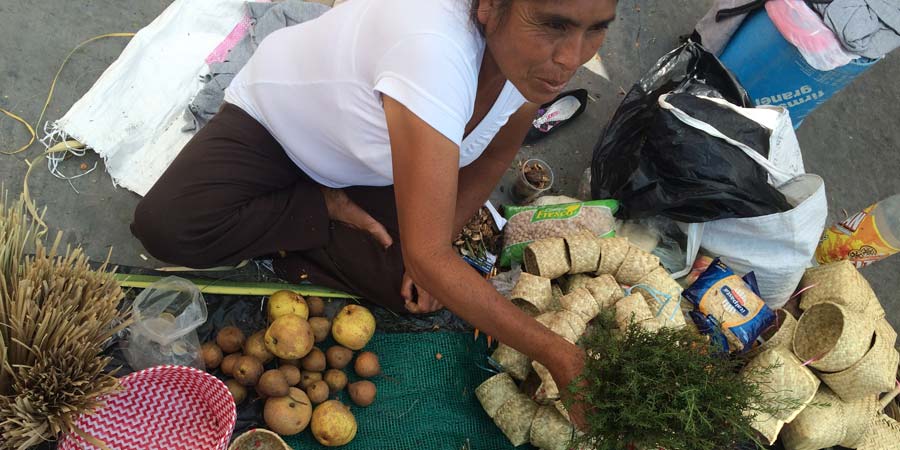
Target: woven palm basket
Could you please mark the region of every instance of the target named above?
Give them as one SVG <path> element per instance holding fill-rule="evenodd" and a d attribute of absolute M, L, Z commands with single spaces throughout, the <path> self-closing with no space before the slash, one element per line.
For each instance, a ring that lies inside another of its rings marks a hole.
<path fill-rule="evenodd" d="M 838 304 L 826 302 L 816 304 L 808 308 L 799 319 L 793 339 L 793 348 L 796 355 L 803 361 L 809 361 L 812 367 L 825 372 L 837 372 L 845 370 L 860 360 L 870 348 L 876 322 L 861 313 L 855 312 Z"/>
<path fill-rule="evenodd" d="M 845 434 L 844 438 L 839 445 L 848 448 L 857 448 L 861 443 L 868 429 L 879 414 L 879 404 L 877 396 L 872 395 L 868 397 L 853 401 L 844 403 L 845 419 Z"/>
<path fill-rule="evenodd" d="M 876 326 L 874 343 L 864 356 L 856 363 L 847 369 L 837 373 L 820 373 L 820 378 L 825 383 L 844 401 L 853 401 L 890 391 L 895 385 L 898 363 L 900 363 L 900 354 L 894 347 L 896 334 L 890 324 L 882 320 Z"/>
<path fill-rule="evenodd" d="M 512 397 L 519 392 L 516 384 L 508 373 L 503 372 L 488 379 L 476 388 L 475 393 L 477 398 L 489 417 L 493 418 L 502 405 Z"/>
<path fill-rule="evenodd" d="M 796 329 L 797 321 L 790 313 L 783 309 L 775 310 L 776 319 L 772 325 L 762 333 L 763 343 L 747 352 L 746 357 L 751 358 L 767 350 L 775 348 L 783 348 L 792 351 L 794 334 Z"/>
<path fill-rule="evenodd" d="M 561 285 L 563 286 L 563 292 L 566 294 L 570 293 L 579 288 L 586 288 L 588 283 L 595 278 L 593 273 L 581 273 L 567 276 L 564 280 L 559 280 Z"/>
<path fill-rule="evenodd" d="M 527 377 L 531 370 L 531 361 L 528 356 L 508 346 L 501 343 L 493 353 L 491 357 L 494 361 L 500 365 L 504 371 L 508 373 L 518 380 L 523 380 Z"/>
<path fill-rule="evenodd" d="M 888 404 L 885 411 L 887 415 L 895 420 L 900 421 L 900 396 L 896 396 L 892 401 L 888 402 Z M 900 367 L 898 367 L 897 376 L 897 380 L 900 380 Z M 900 381 L 898 381 L 898 387 L 900 387 Z M 900 352 L 900 348 L 897 348 L 898 352 Z"/>
<path fill-rule="evenodd" d="M 752 378 L 763 377 L 765 378 L 756 380 L 759 385 L 764 386 L 764 396 L 774 403 L 786 400 L 797 405 L 796 409 L 783 409 L 775 417 L 788 423 L 795 419 L 813 399 L 820 387 L 820 380 L 788 350 L 783 348 L 773 348 L 761 354 L 748 363 L 743 370 L 743 374 Z"/>
<path fill-rule="evenodd" d="M 615 305 L 615 320 L 620 330 L 626 330 L 631 321 L 633 321 L 638 324 L 654 320 L 655 316 L 643 296 L 639 294 L 633 294 L 618 301 Z"/>
<path fill-rule="evenodd" d="M 630 245 L 627 238 L 613 237 L 598 240 L 601 249 L 600 260 L 597 275 L 603 275 L 605 274 L 614 275 L 625 260 L 630 247 Z"/>
<path fill-rule="evenodd" d="M 579 288 L 559 299 L 562 309 L 578 314 L 585 322 L 589 322 L 601 312 L 601 305 L 595 299 L 588 289 L 584 288 Z"/>
<path fill-rule="evenodd" d="M 552 284 L 550 279 L 524 272 L 520 276 L 516 284 L 510 294 L 511 301 L 525 311 L 532 315 L 537 315 L 547 310 L 552 302 Z"/>
<path fill-rule="evenodd" d="M 563 238 L 549 238 L 535 241 L 528 245 L 525 249 L 523 255 L 525 268 L 528 273 L 551 279 L 555 279 L 567 273 L 570 268 L 569 258 L 565 241 Z"/>
<path fill-rule="evenodd" d="M 896 420 L 882 413 L 900 393 L 900 380 L 896 386 L 890 393 L 886 394 L 880 399 L 873 397 L 851 403 L 846 410 L 847 414 L 848 430 L 844 440 L 841 445 L 848 448 L 857 448 L 866 450 L 885 449 L 898 450 L 900 443 L 900 427 Z"/>
<path fill-rule="evenodd" d="M 600 256 L 600 246 L 597 238 L 590 231 L 585 230 L 565 236 L 565 240 L 570 258 L 570 267 L 569 274 L 593 273 L 597 272 Z"/>
<path fill-rule="evenodd" d="M 530 440 L 531 444 L 544 450 L 568 450 L 570 442 L 574 434 L 572 424 L 558 410 L 555 406 L 547 405 L 539 408 L 535 416 L 530 433 Z"/>
<path fill-rule="evenodd" d="M 877 318 L 884 317 L 885 313 L 867 280 L 862 276 L 851 262 L 847 260 L 807 269 L 800 283 L 800 289 L 806 289 L 801 297 L 800 308 L 805 310 L 816 304 L 827 302 L 836 303 L 846 307 L 856 312 L 864 313 Z"/>
<path fill-rule="evenodd" d="M 660 265 L 660 261 L 658 257 L 635 246 L 631 246 L 622 264 L 616 272 L 615 277 L 618 282 L 625 285 L 632 285 L 636 284 L 644 277 Z"/>
<path fill-rule="evenodd" d="M 847 432 L 845 422 L 846 413 L 843 402 L 826 386 L 821 386 L 812 401 L 813 405 L 806 407 L 792 422 L 785 425 L 780 436 L 785 448 L 791 450 L 817 450 L 835 446 L 844 441 Z"/>
<path fill-rule="evenodd" d="M 860 450 L 900 450 L 900 423 L 884 414 L 876 416 L 866 433 L 861 444 L 857 448 Z"/>
<path fill-rule="evenodd" d="M 608 274 L 604 274 L 590 280 L 586 283 L 586 287 L 600 306 L 604 308 L 612 307 L 615 303 L 624 298 L 624 291 L 618 284 L 612 275 Z"/>
<path fill-rule="evenodd" d="M 254 429 L 244 433 L 235 439 L 227 450 L 293 450 L 277 434 L 265 429 Z"/>

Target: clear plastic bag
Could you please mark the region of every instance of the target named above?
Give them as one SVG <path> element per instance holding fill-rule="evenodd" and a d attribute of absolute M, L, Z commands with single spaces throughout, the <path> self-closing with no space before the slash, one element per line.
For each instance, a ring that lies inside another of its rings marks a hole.
<path fill-rule="evenodd" d="M 136 297 L 132 306 L 134 322 L 128 329 L 128 335 L 123 344 L 123 351 L 130 366 L 136 371 L 159 365 L 182 365 L 205 369 L 200 353 L 200 344 L 196 329 L 207 320 L 206 304 L 197 286 L 186 280 L 175 276 L 165 278 L 147 287 Z"/>
<path fill-rule="evenodd" d="M 786 40 L 795 46 L 810 66 L 820 71 L 830 71 L 843 66 L 859 57 L 843 49 L 839 40 L 825 24 L 820 16 L 814 11 L 802 0 L 771 0 L 766 3 L 765 7 L 771 21 Z"/>
<path fill-rule="evenodd" d="M 613 234 L 615 222 L 613 217 L 618 207 L 618 202 L 614 200 L 592 200 L 594 201 L 556 204 L 541 206 L 506 206 L 503 212 L 508 221 L 503 231 L 503 249 L 500 256 L 500 267 L 510 267 L 514 264 L 523 262 L 522 255 L 525 247 L 535 240 L 546 238 L 561 237 L 586 229 L 599 237 L 606 237 Z"/>
<path fill-rule="evenodd" d="M 622 222 L 617 225 L 616 232 L 617 236 L 629 238 L 632 244 L 660 258 L 660 262 L 669 272 L 677 274 L 683 272 L 686 264 L 685 249 L 687 237 L 675 221 L 663 216 L 656 216 L 643 219 Z"/>

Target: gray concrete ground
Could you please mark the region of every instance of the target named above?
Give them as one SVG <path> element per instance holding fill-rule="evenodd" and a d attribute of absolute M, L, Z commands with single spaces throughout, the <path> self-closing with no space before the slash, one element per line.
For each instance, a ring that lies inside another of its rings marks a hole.
<path fill-rule="evenodd" d="M 898 123 L 900 91 L 895 75 L 900 69 L 900 55 L 894 53 L 812 114 L 798 132 L 808 170 L 826 179 L 831 221 L 860 209 L 878 199 L 900 192 L 900 159 L 897 155 L 900 139 Z M 610 74 L 611 82 L 583 70 L 572 82 L 572 87 L 586 87 L 593 98 L 580 122 L 533 147 L 523 149 L 522 157 L 538 156 L 552 164 L 559 179 L 554 191 L 575 195 L 580 175 L 589 163 L 593 146 L 629 86 L 660 56 L 676 46 L 680 35 L 689 34 L 712 0 L 621 0 L 617 19 L 601 52 Z M 0 105 L 33 122 L 37 117 L 58 64 L 75 44 L 90 37 L 108 32 L 135 31 L 148 23 L 168 5 L 170 0 L 99 0 L 28 2 L 13 0 L 0 0 Z M 101 169 L 70 184 L 52 177 L 43 169 L 36 169 L 29 180 L 35 201 L 48 207 L 47 222 L 67 232 L 67 242 L 83 245 L 94 258 L 104 257 L 111 246 L 114 260 L 120 264 L 155 267 L 160 263 L 140 257 L 146 253 L 127 230 L 138 196 L 125 190 L 115 189 L 101 165 Z M 46 118 L 52 120 L 62 116 L 124 48 L 125 39 L 112 39 L 96 43 L 76 53 L 61 77 Z M 885 305 L 893 325 L 900 326 L 900 257 L 895 257 L 863 270 Z M 26 167 L 23 160 L 39 154 L 36 145 L 24 154 L 0 157 L 0 179 L 14 194 L 20 192 Z M 0 148 L 16 147 L 27 138 L 19 125 L 5 118 L 0 121 Z M 64 172 L 76 174 L 82 161 L 91 166 L 98 157 L 92 155 L 65 163 Z"/>

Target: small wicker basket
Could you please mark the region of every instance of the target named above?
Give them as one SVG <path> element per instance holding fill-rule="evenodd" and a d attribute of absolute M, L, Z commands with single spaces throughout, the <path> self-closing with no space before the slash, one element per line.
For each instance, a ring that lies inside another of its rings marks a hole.
<path fill-rule="evenodd" d="M 764 331 L 761 337 L 765 340 L 762 344 L 748 351 L 745 357 L 751 358 L 767 350 L 775 348 L 782 348 L 792 350 L 793 346 L 792 342 L 796 328 L 797 321 L 791 313 L 783 309 L 775 310 L 776 319 L 771 327 Z"/>
<path fill-rule="evenodd" d="M 896 334 L 889 324 L 885 321 L 880 321 L 876 327 L 874 344 L 860 360 L 844 371 L 833 373 L 820 373 L 819 377 L 843 400 L 849 402 L 887 392 L 894 388 L 900 355 L 893 345 Z"/>
<path fill-rule="evenodd" d="M 293 450 L 283 441 L 280 436 L 275 433 L 265 429 L 253 429 L 244 433 L 235 439 L 227 450 Z"/>
<path fill-rule="evenodd" d="M 793 348 L 796 355 L 803 361 L 809 361 L 810 366 L 821 371 L 836 372 L 845 370 L 860 360 L 870 348 L 876 322 L 861 313 L 855 312 L 836 303 L 825 302 L 816 304 L 808 308 L 799 319 L 793 339 Z"/>
<path fill-rule="evenodd" d="M 600 246 L 597 238 L 589 230 L 583 230 L 580 232 L 571 234 L 565 237 L 565 239 L 571 264 L 568 274 L 595 273 L 598 269 L 600 254 Z"/>
<path fill-rule="evenodd" d="M 563 238 L 547 238 L 532 242 L 524 249 L 523 256 L 525 269 L 528 273 L 551 279 L 555 279 L 569 272 L 571 266 L 565 241 Z"/>
<path fill-rule="evenodd" d="M 90 436 L 104 443 L 108 448 L 118 450 L 225 450 L 232 434 L 236 419 L 236 409 L 234 401 L 227 387 L 214 376 L 200 370 L 183 366 L 158 366 L 130 374 L 121 380 L 123 390 L 108 396 L 104 399 L 105 405 L 93 414 L 81 416 L 76 422 L 76 426 Z M 94 449 L 98 448 L 79 435 L 68 434 L 60 442 L 58 450 Z"/>

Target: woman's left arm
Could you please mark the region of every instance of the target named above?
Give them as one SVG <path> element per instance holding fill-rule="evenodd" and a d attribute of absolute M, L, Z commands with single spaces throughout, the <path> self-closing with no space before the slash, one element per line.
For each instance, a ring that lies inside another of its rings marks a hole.
<path fill-rule="evenodd" d="M 525 137 L 531 126 L 539 105 L 526 103 L 513 114 L 476 161 L 460 170 L 458 181 L 456 205 L 453 223 L 454 239 L 490 196 L 490 195 L 518 152 Z M 424 289 L 416 287 L 414 296 L 415 283 L 409 275 L 405 272 L 401 285 L 401 295 L 409 311 L 415 313 L 426 313 L 434 311 L 444 306 Z"/>
<path fill-rule="evenodd" d="M 458 234 L 489 197 L 518 152 L 531 126 L 539 105 L 526 102 L 518 111 L 511 115 L 506 125 L 503 126 L 479 158 L 471 164 L 461 169 L 459 175 L 457 200 L 454 221 L 454 231 Z"/>

